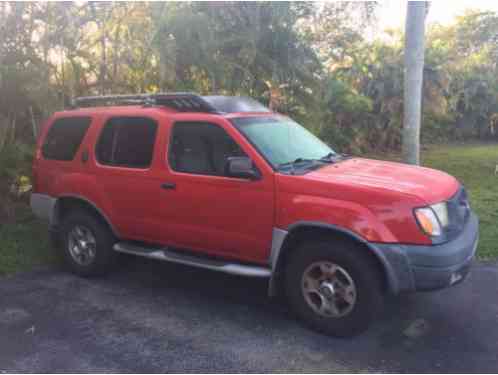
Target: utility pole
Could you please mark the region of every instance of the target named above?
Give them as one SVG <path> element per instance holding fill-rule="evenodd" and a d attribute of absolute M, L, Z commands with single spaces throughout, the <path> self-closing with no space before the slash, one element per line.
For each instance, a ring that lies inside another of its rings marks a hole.
<path fill-rule="evenodd" d="M 420 162 L 420 130 L 421 118 L 424 57 L 425 21 L 428 8 L 428 3 L 424 1 L 407 1 L 407 9 L 405 35 L 404 64 L 404 116 L 402 138 L 402 146 L 403 158 L 406 163 L 418 165 Z"/>

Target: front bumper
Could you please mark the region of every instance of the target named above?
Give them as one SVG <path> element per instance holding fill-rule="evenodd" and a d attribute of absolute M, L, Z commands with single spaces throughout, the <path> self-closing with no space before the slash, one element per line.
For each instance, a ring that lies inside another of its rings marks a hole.
<path fill-rule="evenodd" d="M 390 288 L 393 293 L 432 290 L 445 288 L 456 284 L 464 280 L 469 272 L 478 244 L 478 218 L 472 211 L 462 231 L 455 239 L 443 244 L 426 246 L 418 245 L 386 244 L 372 244 L 384 260 Z"/>

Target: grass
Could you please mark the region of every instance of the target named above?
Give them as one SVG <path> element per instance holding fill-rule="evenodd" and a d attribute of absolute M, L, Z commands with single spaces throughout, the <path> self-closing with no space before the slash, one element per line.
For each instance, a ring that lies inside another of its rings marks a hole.
<path fill-rule="evenodd" d="M 422 152 L 422 165 L 442 170 L 458 178 L 466 187 L 470 197 L 472 207 L 478 215 L 480 220 L 480 240 L 478 252 L 478 257 L 482 260 L 494 260 L 498 258 L 498 176 L 494 175 L 495 166 L 498 162 L 498 145 L 490 144 L 475 144 L 471 145 L 453 145 L 433 146 Z M 47 225 L 34 219 L 30 213 L 29 208 L 25 207 L 22 212 L 17 215 L 21 219 L 16 223 L 0 225 L 0 276 L 28 270 L 38 265 L 57 263 L 57 258 L 48 238 Z M 383 159 L 399 160 L 399 155 L 375 155 L 375 157 Z"/>
<path fill-rule="evenodd" d="M 39 265 L 54 264 L 57 262 L 57 258 L 49 240 L 47 225 L 36 220 L 31 214 L 27 206 L 17 216 L 21 218 L 15 223 L 0 224 L 0 276 L 12 274 L 17 272 L 30 270 Z"/>

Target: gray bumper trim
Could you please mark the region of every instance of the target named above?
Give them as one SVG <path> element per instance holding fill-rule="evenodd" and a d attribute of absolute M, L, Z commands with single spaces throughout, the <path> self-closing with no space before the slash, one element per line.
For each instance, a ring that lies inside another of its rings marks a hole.
<path fill-rule="evenodd" d="M 55 207 L 57 199 L 45 194 L 32 193 L 30 199 L 30 205 L 33 212 L 37 217 L 44 220 L 48 220 L 50 224 L 53 224 L 55 218 L 54 214 L 55 210 Z"/>
<path fill-rule="evenodd" d="M 272 233 L 272 237 L 271 252 L 269 260 L 269 265 L 271 269 L 271 275 L 268 292 L 269 296 L 275 296 L 277 293 L 277 285 L 276 277 L 278 260 L 285 240 L 289 232 L 279 228 L 274 227 Z"/>
<path fill-rule="evenodd" d="M 451 241 L 440 245 L 427 246 L 394 244 L 370 244 L 384 255 L 388 263 L 389 273 L 395 275 L 396 282 L 390 284 L 392 292 L 397 293 L 405 291 L 415 291 L 439 289 L 450 286 L 464 279 L 468 273 L 473 258 L 477 249 L 478 237 L 478 218 L 472 212 L 461 234 Z"/>

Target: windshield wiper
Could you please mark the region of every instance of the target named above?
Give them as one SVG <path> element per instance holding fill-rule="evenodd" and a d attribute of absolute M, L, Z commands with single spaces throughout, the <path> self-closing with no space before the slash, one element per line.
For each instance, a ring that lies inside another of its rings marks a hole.
<path fill-rule="evenodd" d="M 332 164 L 339 161 L 343 160 L 349 156 L 341 154 L 330 152 L 328 154 L 320 158 L 305 158 L 299 157 L 292 161 L 281 163 L 277 165 L 277 169 L 285 168 L 290 166 L 292 170 L 292 174 L 294 174 L 294 168 L 298 165 L 303 164 L 301 163 L 306 163 L 305 166 L 316 167 L 323 165 L 323 163 Z"/>
<path fill-rule="evenodd" d="M 325 161 L 328 162 L 333 163 L 344 160 L 350 158 L 351 158 L 351 156 L 346 154 L 342 154 L 331 152 L 324 156 L 325 157 L 320 158 L 321 161 Z"/>
<path fill-rule="evenodd" d="M 295 170 L 296 166 L 297 166 L 311 170 L 322 165 L 324 165 L 324 163 L 332 163 L 335 161 L 331 160 L 322 158 L 316 159 L 318 158 L 302 158 L 301 157 L 292 161 L 279 164 L 277 167 L 279 170 L 286 167 L 291 167 L 291 174 L 295 174 Z M 303 165 L 301 164 L 306 163 Z"/>
<path fill-rule="evenodd" d="M 296 164 L 303 163 L 307 163 L 316 161 L 318 159 L 311 159 L 303 158 L 299 157 L 293 161 L 291 161 L 283 163 L 278 164 L 278 168 L 289 166 L 295 166 Z"/>
<path fill-rule="evenodd" d="M 333 163 L 334 162 L 338 159 L 336 158 L 341 156 L 340 155 L 333 152 L 329 152 L 328 154 L 324 156 L 319 159 L 321 161 Z"/>

